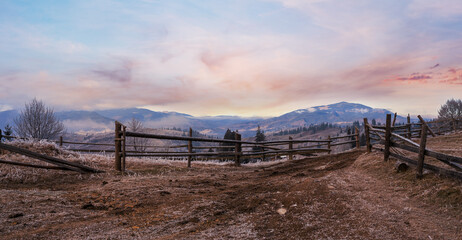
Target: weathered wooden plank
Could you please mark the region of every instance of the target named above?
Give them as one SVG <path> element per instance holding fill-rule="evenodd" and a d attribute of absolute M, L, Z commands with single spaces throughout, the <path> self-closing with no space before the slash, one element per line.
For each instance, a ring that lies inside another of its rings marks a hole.
<path fill-rule="evenodd" d="M 121 171 L 121 154 L 120 156 L 121 150 L 121 132 L 122 124 L 116 121 L 115 124 L 115 139 L 114 137 L 115 145 L 115 168 L 117 171 Z"/>
<path fill-rule="evenodd" d="M 293 140 L 292 137 L 289 137 L 289 147 L 288 145 L 289 150 L 293 150 L 293 144 L 291 140 Z M 293 156 L 290 152 L 289 156 L 289 160 L 293 160 Z M 330 141 L 328 144 L 329 144 L 328 146 L 330 145 Z"/>
<path fill-rule="evenodd" d="M 188 140 L 188 153 L 192 153 L 192 141 L 190 140 Z M 191 164 L 192 156 L 188 156 L 188 160 L 187 167 L 190 168 L 191 166 Z M 189 128 L 189 137 L 192 137 L 192 128 Z"/>
<path fill-rule="evenodd" d="M 411 125 L 410 115 L 408 113 L 407 119 L 407 123 L 406 127 L 407 131 L 407 138 L 410 139 L 411 139 L 412 136 L 411 129 L 412 126 Z"/>
<path fill-rule="evenodd" d="M 354 137 L 357 135 L 355 134 L 349 134 L 351 135 L 339 136 L 335 137 L 331 137 L 331 140 L 339 139 L 344 138 L 349 138 Z"/>
<path fill-rule="evenodd" d="M 433 137 L 437 137 L 436 136 L 432 130 L 420 115 L 418 115 L 418 117 L 422 124 L 423 124 L 422 127 L 425 126 L 426 126 L 427 129 Z"/>
<path fill-rule="evenodd" d="M 425 155 L 427 136 L 427 125 L 425 124 L 423 125 L 422 126 L 422 130 L 420 142 L 420 146 L 417 164 L 417 177 L 420 178 L 423 176 L 423 167 Z"/>
<path fill-rule="evenodd" d="M 366 118 L 362 119 L 364 120 L 364 124 L 366 140 L 366 144 L 367 152 L 370 153 L 371 151 L 371 141 L 370 132 L 369 132 L 370 130 L 368 126 L 369 126 L 368 121 L 368 119 Z"/>
<path fill-rule="evenodd" d="M 438 174 L 444 175 L 457 178 L 462 180 L 462 172 L 457 171 L 453 171 L 448 169 L 441 168 L 436 166 L 424 163 L 423 168 L 430 170 Z M 392 153 L 390 153 L 391 156 L 396 158 L 400 160 L 416 166 L 417 165 L 417 161 L 398 154 Z M 385 150 L 381 148 L 375 147 L 372 148 L 383 152 Z"/>
<path fill-rule="evenodd" d="M 71 170 L 76 171 L 83 173 L 88 172 L 103 172 L 80 164 L 60 159 L 54 157 L 48 156 L 33 152 L 28 150 L 13 146 L 2 143 L 0 143 L 0 148 L 5 150 L 23 155 L 43 161 Z"/>
<path fill-rule="evenodd" d="M 384 152 L 384 161 L 388 161 L 390 155 L 390 151 L 391 133 L 391 115 L 389 114 L 387 114 L 386 119 L 385 140 L 384 147 L 385 145 Z"/>
<path fill-rule="evenodd" d="M 122 172 L 125 172 L 126 166 L 126 134 L 126 126 L 122 126 L 122 139 L 123 137 L 122 144 L 122 151 L 121 168 Z"/>
<path fill-rule="evenodd" d="M 331 147 L 334 146 L 343 145 L 347 144 L 356 143 L 356 140 L 351 140 L 353 141 L 348 141 L 344 142 L 334 143 L 330 145 Z"/>
<path fill-rule="evenodd" d="M 199 156 L 234 156 L 237 154 L 234 152 L 216 152 L 212 153 L 206 152 L 203 152 L 199 153 L 179 153 L 157 154 L 127 154 L 127 157 L 150 157 L 148 156 L 155 157 L 176 157 Z M 245 155 L 249 156 L 253 155 L 270 154 L 287 154 L 291 153 L 296 154 L 310 153 L 323 152 L 328 152 L 331 150 L 325 149 L 319 149 L 315 148 L 317 149 L 304 149 L 282 150 L 273 150 L 261 152 L 255 152 L 247 154 L 238 154 L 242 156 Z"/>
<path fill-rule="evenodd" d="M 454 156 L 444 154 L 432 151 L 433 150 L 426 149 L 425 154 L 427 156 L 432 157 L 454 168 L 458 170 L 462 170 L 462 166 L 456 163 L 462 163 L 462 158 Z M 394 142 L 392 142 L 392 146 L 395 147 L 408 151 L 416 153 L 419 153 L 419 147 L 411 146 Z"/>
<path fill-rule="evenodd" d="M 235 166 L 239 166 L 241 165 L 240 161 L 240 157 L 242 154 L 241 143 L 239 143 L 240 140 L 241 142 L 241 134 L 240 134 L 236 132 L 235 136 L 235 140 L 238 141 L 238 143 L 235 143 Z"/>
<path fill-rule="evenodd" d="M 153 138 L 157 139 L 178 140 L 187 141 L 191 140 L 192 141 L 206 142 L 229 143 L 230 143 L 252 144 L 253 145 L 258 144 L 262 145 L 271 144 L 288 144 L 289 141 L 285 140 L 278 141 L 274 141 L 258 142 L 259 143 L 248 141 L 241 141 L 222 139 L 203 138 L 193 137 L 172 136 L 152 134 L 140 133 L 131 132 L 127 131 L 125 135 L 132 137 Z M 326 143 L 326 144 L 330 141 L 326 140 L 322 140 L 298 139 L 296 140 L 292 140 L 293 143 L 305 143 L 309 142 L 322 143 Z"/>
<path fill-rule="evenodd" d="M 0 163 L 8 164 L 13 165 L 29 167 L 45 169 L 62 170 L 70 171 L 70 169 L 65 168 L 57 166 L 48 166 L 32 164 L 28 163 L 16 162 L 4 160 L 0 159 Z"/>

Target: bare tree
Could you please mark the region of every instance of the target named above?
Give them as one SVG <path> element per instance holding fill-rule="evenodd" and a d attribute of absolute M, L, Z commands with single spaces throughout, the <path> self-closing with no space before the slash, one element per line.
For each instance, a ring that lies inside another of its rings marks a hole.
<path fill-rule="evenodd" d="M 134 147 L 133 147 L 135 151 L 139 151 L 143 152 L 146 150 L 148 143 L 148 139 L 144 138 L 129 137 L 128 139 L 128 143 L 134 145 Z M 137 119 L 133 118 L 126 124 L 127 126 L 129 131 L 136 132 L 143 132 L 144 127 L 142 122 Z"/>
<path fill-rule="evenodd" d="M 459 100 L 453 99 L 449 99 L 445 104 L 441 106 L 439 110 L 438 109 L 439 118 L 451 120 L 462 119 L 462 100 L 458 99 Z"/>
<path fill-rule="evenodd" d="M 45 106 L 43 102 L 34 98 L 30 103 L 26 103 L 24 109 L 20 113 L 18 117 L 14 119 L 14 131 L 21 137 L 31 138 L 38 139 L 51 139 L 56 137 L 60 134 L 64 133 L 65 128 L 63 123 L 58 120 L 54 113 L 53 109 Z"/>

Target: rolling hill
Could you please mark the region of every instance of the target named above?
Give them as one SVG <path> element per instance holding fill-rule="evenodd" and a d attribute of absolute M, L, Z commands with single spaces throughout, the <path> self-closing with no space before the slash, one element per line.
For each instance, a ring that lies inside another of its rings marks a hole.
<path fill-rule="evenodd" d="M 343 125 L 350 124 L 355 121 L 361 121 L 365 117 L 371 119 L 375 119 L 379 122 L 384 122 L 386 114 L 391 112 L 385 109 L 378 109 L 356 103 L 340 102 L 334 104 L 310 107 L 289 112 L 280 116 L 269 118 L 246 118 L 235 116 L 220 116 L 198 117 L 182 113 L 174 112 L 161 112 L 140 108 L 135 108 L 115 109 L 95 111 L 73 111 L 57 112 L 57 117 L 62 120 L 70 132 L 87 132 L 112 131 L 113 127 L 114 121 L 119 121 L 126 124 L 130 119 L 135 118 L 143 122 L 145 127 L 152 128 L 173 128 L 173 127 L 185 129 L 191 127 L 196 130 L 208 135 L 222 136 L 227 129 L 238 130 L 245 136 L 252 136 L 259 125 L 267 132 L 273 132 L 285 129 L 292 128 L 325 122 Z M 0 111 L 0 127 L 2 128 L 8 123 L 12 124 L 12 119 L 17 116 L 18 110 Z M 404 117 L 398 116 L 397 122 L 406 122 Z"/>

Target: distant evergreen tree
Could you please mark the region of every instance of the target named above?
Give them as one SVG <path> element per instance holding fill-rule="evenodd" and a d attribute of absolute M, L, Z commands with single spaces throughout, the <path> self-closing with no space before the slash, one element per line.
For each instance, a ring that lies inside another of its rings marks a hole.
<path fill-rule="evenodd" d="M 256 142 L 264 142 L 266 139 L 266 137 L 263 130 L 262 131 L 260 127 L 258 124 L 258 128 L 256 132 L 255 139 Z M 258 146 L 256 146 L 252 148 L 254 149 L 252 150 L 257 151 L 263 151 L 263 148 Z"/>
<path fill-rule="evenodd" d="M 231 140 L 235 140 L 235 138 L 236 132 L 232 131 L 229 129 L 228 128 L 225 134 L 223 139 Z M 223 152 L 230 152 L 234 151 L 234 148 L 235 144 L 233 143 L 222 143 L 222 146 L 232 146 L 234 147 L 224 148 L 223 147 Z"/>
<path fill-rule="evenodd" d="M 13 132 L 12 128 L 8 123 L 5 127 L 4 131 L 3 131 L 2 135 L 9 136 L 11 136 Z M 10 140 L 10 138 L 5 138 L 6 140 Z"/>
<path fill-rule="evenodd" d="M 376 118 L 372 119 L 372 125 L 377 125 L 376 119 L 374 119 Z"/>
<path fill-rule="evenodd" d="M 11 136 L 13 132 L 12 128 L 8 123 L 5 127 L 4 131 L 3 132 L 5 136 Z"/>

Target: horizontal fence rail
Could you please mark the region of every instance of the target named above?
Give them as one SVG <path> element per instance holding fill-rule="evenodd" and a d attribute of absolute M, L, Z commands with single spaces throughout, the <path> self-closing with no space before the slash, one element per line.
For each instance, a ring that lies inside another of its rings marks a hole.
<path fill-rule="evenodd" d="M 347 144 L 355 144 L 359 149 L 359 130 L 357 127 L 355 133 L 349 135 L 316 140 L 310 139 L 292 139 L 290 136 L 288 140 L 262 141 L 258 142 L 241 140 L 241 135 L 236 132 L 235 139 L 221 139 L 197 137 L 192 137 L 192 129 L 189 130 L 189 136 L 176 136 L 156 134 L 143 133 L 128 131 L 123 124 L 116 122 L 115 125 L 114 151 L 115 157 L 115 169 L 121 171 L 125 171 L 126 157 L 155 157 L 178 158 L 188 158 L 188 167 L 191 167 L 191 162 L 193 158 L 202 157 L 209 159 L 234 159 L 235 165 L 240 167 L 241 159 L 262 157 L 262 158 L 283 156 L 288 155 L 290 161 L 294 155 L 314 156 L 311 154 L 320 153 L 329 153 L 333 150 L 330 147 Z M 185 141 L 188 145 L 181 145 L 187 148 L 187 152 L 134 151 L 130 151 L 125 148 L 130 146 L 126 144 L 127 138 L 139 138 L 178 141 Z M 220 144 L 216 146 L 194 146 L 193 142 L 211 143 Z M 355 140 L 340 142 L 333 142 L 339 139 L 353 139 Z M 308 146 L 300 146 L 300 144 L 311 144 Z M 297 149 L 293 145 L 298 145 Z M 216 151 L 211 152 L 211 149 Z"/>
<path fill-rule="evenodd" d="M 392 126 L 391 121 L 391 115 L 387 114 L 386 122 L 385 126 L 374 126 L 369 124 L 367 118 L 364 119 L 364 123 L 367 149 L 369 153 L 373 149 L 378 150 L 384 153 L 384 160 L 388 161 L 389 156 L 393 157 L 399 160 L 416 166 L 417 176 L 420 179 L 423 175 L 423 168 L 439 174 L 462 179 L 462 157 L 454 156 L 431 150 L 426 145 L 428 134 L 434 137 L 438 134 L 454 131 L 461 128 L 458 120 L 439 120 L 427 122 L 419 115 L 420 123 L 410 123 L 410 119 L 408 115 L 408 123 L 403 126 Z M 451 169 L 442 168 L 425 162 L 425 156 L 431 157 L 444 164 L 450 167 Z M 419 143 L 412 141 L 413 136 L 420 138 Z M 451 126 L 442 132 L 441 126 Z M 418 155 L 416 160 L 409 157 L 413 154 Z M 412 154 L 401 152 L 404 150 Z"/>

